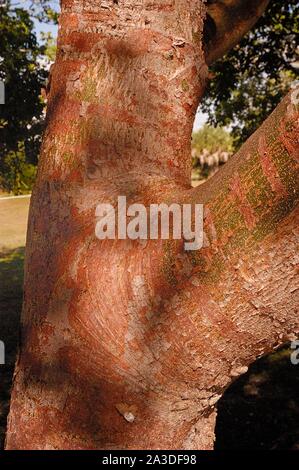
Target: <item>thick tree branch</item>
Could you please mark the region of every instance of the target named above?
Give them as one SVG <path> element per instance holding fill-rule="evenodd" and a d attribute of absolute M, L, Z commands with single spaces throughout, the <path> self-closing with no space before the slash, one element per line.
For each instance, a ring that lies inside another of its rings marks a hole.
<path fill-rule="evenodd" d="M 212 286 L 213 297 L 220 318 L 229 318 L 233 326 L 230 347 L 225 349 L 231 354 L 228 363 L 235 357 L 240 364 L 247 365 L 259 355 L 271 350 L 274 345 L 280 345 L 299 330 L 298 305 L 299 284 L 298 273 L 298 261 L 294 255 L 299 249 L 298 219 L 299 183 L 299 130 L 297 90 L 290 93 L 255 134 L 248 141 L 227 165 L 213 178 L 200 188 L 194 190 L 194 200 L 205 202 L 206 208 L 206 232 L 210 240 L 210 246 L 199 253 L 195 269 L 201 283 Z M 222 330 L 223 336 L 230 335 L 229 331 Z"/>
<path fill-rule="evenodd" d="M 265 10 L 270 0 L 207 0 L 208 7 L 207 16 L 205 23 L 205 34 L 204 38 L 206 54 L 206 59 L 208 66 L 224 55 L 237 44 L 244 35 L 253 27 Z"/>

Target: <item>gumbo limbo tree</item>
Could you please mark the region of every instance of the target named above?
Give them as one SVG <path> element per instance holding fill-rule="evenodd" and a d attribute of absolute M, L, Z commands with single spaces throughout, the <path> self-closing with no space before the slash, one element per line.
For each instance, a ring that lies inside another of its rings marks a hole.
<path fill-rule="evenodd" d="M 208 66 L 238 42 L 263 12 L 269 1 L 228 0 L 204 2 L 200 0 L 63 0 L 58 43 L 58 52 L 50 83 L 47 123 L 30 213 L 20 354 L 16 367 L 6 443 L 6 449 L 181 449 L 213 449 L 217 402 L 226 388 L 258 357 L 281 345 L 299 331 L 298 306 L 298 113 L 296 91 L 286 97 L 270 117 L 221 171 L 198 189 L 190 189 L 191 160 L 190 141 L 194 116 L 208 79 Z M 127 196 L 128 203 L 202 203 L 205 207 L 206 246 L 198 251 L 184 251 L 184 240 L 151 240 L 146 243 L 128 240 L 98 240 L 95 236 L 95 208 L 100 202 L 115 204 L 119 195 Z"/>

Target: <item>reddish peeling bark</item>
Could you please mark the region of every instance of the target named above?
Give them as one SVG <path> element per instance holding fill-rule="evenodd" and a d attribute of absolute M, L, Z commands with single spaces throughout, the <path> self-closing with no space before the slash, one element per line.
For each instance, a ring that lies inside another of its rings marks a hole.
<path fill-rule="evenodd" d="M 201 46 L 204 13 L 203 1 L 187 0 L 95 2 L 64 0 L 62 4 L 58 56 L 52 76 L 47 125 L 37 182 L 32 199 L 28 240 L 21 348 L 15 374 L 6 445 L 10 449 L 207 449 L 213 448 L 217 401 L 227 386 L 259 356 L 272 350 L 299 331 L 298 314 L 298 158 L 298 111 L 288 96 L 264 125 L 216 176 L 196 191 L 190 188 L 190 138 L 195 111 L 204 88 L 207 70 Z M 158 202 L 205 203 L 206 247 L 198 252 L 184 252 L 183 241 L 98 241 L 95 236 L 95 208 L 99 202 L 116 202 L 118 195 L 126 195 L 129 202 L 148 204 Z"/>

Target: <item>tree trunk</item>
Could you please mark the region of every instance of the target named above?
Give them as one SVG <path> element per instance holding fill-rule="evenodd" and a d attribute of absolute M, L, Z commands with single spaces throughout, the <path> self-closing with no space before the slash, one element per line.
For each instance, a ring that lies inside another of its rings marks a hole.
<path fill-rule="evenodd" d="M 227 386 L 259 356 L 282 344 L 299 329 L 297 312 L 299 285 L 296 275 L 298 244 L 298 180 L 297 111 L 289 96 L 244 147 L 215 177 L 195 191 L 190 188 L 190 139 L 194 117 L 207 78 L 207 68 L 202 49 L 202 34 L 205 11 L 203 2 L 197 0 L 101 1 L 63 0 L 60 22 L 58 57 L 52 75 L 47 121 L 37 181 L 32 199 L 28 240 L 20 354 L 15 373 L 6 449 L 212 449 L 217 402 Z M 95 236 L 95 207 L 101 202 L 115 203 L 119 195 L 127 196 L 128 204 L 136 202 L 146 205 L 157 202 L 205 203 L 206 247 L 198 252 L 186 252 L 182 241 L 164 241 L 98 240 Z"/>

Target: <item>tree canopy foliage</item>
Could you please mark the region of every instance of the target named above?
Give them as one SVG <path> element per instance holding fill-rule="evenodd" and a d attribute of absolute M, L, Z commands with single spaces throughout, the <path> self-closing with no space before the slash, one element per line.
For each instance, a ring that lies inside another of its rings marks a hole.
<path fill-rule="evenodd" d="M 242 40 L 239 44 L 224 57 L 210 67 L 212 78 L 208 87 L 201 109 L 208 114 L 210 124 L 222 126 L 230 126 L 237 148 L 241 145 L 261 124 L 274 109 L 289 89 L 291 82 L 295 80 L 299 71 L 293 66 L 296 61 L 298 49 L 296 42 L 296 37 L 299 31 L 299 5 L 297 0 L 271 0 L 267 9 L 256 25 Z"/>
<path fill-rule="evenodd" d="M 210 151 L 208 152 L 213 153 L 219 150 L 230 152 L 234 151 L 233 150 L 233 142 L 231 137 L 229 133 L 225 129 L 218 127 L 211 127 L 205 124 L 201 129 L 193 133 L 192 140 L 192 147 L 199 153 L 205 150 Z"/>
<path fill-rule="evenodd" d="M 49 44 L 39 44 L 34 29 L 33 17 L 39 17 L 48 21 L 55 21 L 55 17 L 48 8 L 49 2 L 42 2 L 38 5 L 33 3 L 31 9 L 20 8 L 18 3 L 7 2 L 0 10 L 0 80 L 5 83 L 5 104 L 0 106 L 0 184 L 4 189 L 18 193 L 30 189 L 34 176 L 40 145 L 43 122 L 43 112 L 44 106 L 40 94 L 46 80 L 48 73 L 41 60 Z"/>

